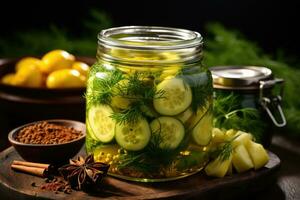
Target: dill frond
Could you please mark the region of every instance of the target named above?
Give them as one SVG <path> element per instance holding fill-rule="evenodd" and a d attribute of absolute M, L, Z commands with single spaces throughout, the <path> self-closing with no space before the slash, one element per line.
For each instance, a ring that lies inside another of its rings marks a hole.
<path fill-rule="evenodd" d="M 116 122 L 121 124 L 124 123 L 135 123 L 139 119 L 143 117 L 149 117 L 149 114 L 145 113 L 145 110 L 151 111 L 152 102 L 154 98 L 162 98 L 165 92 L 160 90 L 156 91 L 154 84 L 150 84 L 146 83 L 145 79 L 149 77 L 149 73 L 137 72 L 127 77 L 126 76 L 127 84 L 121 85 L 116 84 L 114 88 L 115 93 L 113 95 L 120 96 L 124 98 L 130 99 L 132 102 L 129 108 L 122 110 L 119 112 L 115 112 L 111 117 L 116 120 Z"/>
<path fill-rule="evenodd" d="M 114 112 L 111 116 L 111 118 L 115 120 L 116 122 L 120 124 L 131 123 L 136 123 L 139 119 L 143 117 L 142 113 L 140 109 L 140 104 L 138 103 L 134 103 L 127 109 L 122 110 L 119 112 Z"/>
<path fill-rule="evenodd" d="M 233 150 L 232 142 L 238 137 L 240 136 L 238 135 L 234 136 L 234 137 L 227 141 L 225 141 L 217 146 L 217 148 L 212 151 L 209 152 L 209 154 L 212 160 L 216 159 L 218 156 L 222 162 L 223 161 L 228 160 Z"/>
<path fill-rule="evenodd" d="M 102 72 L 103 77 L 99 77 L 98 78 L 96 74 L 93 75 L 94 77 L 91 82 L 91 89 L 89 89 L 86 95 L 87 105 L 96 104 L 100 103 L 101 104 L 110 104 L 112 98 L 114 94 L 113 88 L 120 80 L 124 79 L 122 72 L 118 70 L 113 70 L 115 71 L 107 72 Z M 101 65 L 100 66 L 96 65 L 94 69 L 97 68 L 95 71 L 99 70 L 100 68 L 103 69 Z M 90 73 L 94 73 L 96 72 L 92 72 Z"/>
<path fill-rule="evenodd" d="M 229 95 L 219 95 L 214 101 L 214 107 L 213 111 L 214 119 L 214 126 L 220 128 L 241 130 L 246 132 L 250 132 L 259 143 L 263 137 L 263 133 L 265 125 L 261 118 L 259 114 L 259 110 L 252 108 L 241 108 L 240 109 L 241 105 L 238 94 L 237 96 L 232 93 Z"/>

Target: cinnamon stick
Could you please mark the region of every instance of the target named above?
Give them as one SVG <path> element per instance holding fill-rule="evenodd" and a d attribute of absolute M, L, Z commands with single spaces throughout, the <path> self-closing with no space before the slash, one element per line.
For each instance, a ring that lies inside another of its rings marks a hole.
<path fill-rule="evenodd" d="M 47 169 L 43 168 L 29 166 L 25 166 L 12 164 L 11 167 L 13 169 L 24 172 L 34 175 L 42 177 L 44 177 L 46 174 Z"/>
<path fill-rule="evenodd" d="M 49 168 L 50 165 L 49 164 L 39 163 L 30 162 L 24 161 L 14 160 L 12 163 L 12 165 L 19 165 L 23 166 L 34 167 L 46 169 Z"/>

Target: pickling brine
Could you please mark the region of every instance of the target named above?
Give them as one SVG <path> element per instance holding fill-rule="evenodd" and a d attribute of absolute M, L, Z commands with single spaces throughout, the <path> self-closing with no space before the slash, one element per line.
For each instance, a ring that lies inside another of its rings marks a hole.
<path fill-rule="evenodd" d="M 134 181 L 162 181 L 171 180 L 187 176 L 201 170 L 207 161 L 206 146 L 210 143 L 212 126 L 212 78 L 210 72 L 201 65 L 202 51 L 202 37 L 198 33 L 186 30 L 160 27 L 121 27 L 102 31 L 99 35 L 97 61 L 90 70 L 86 95 L 87 102 L 86 115 L 86 124 L 87 128 L 86 145 L 87 153 L 93 153 L 96 161 L 104 162 L 110 164 L 110 175 Z"/>

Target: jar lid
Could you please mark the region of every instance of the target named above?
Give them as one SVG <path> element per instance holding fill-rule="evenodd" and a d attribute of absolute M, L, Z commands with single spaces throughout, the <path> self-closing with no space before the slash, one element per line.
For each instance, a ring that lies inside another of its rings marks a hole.
<path fill-rule="evenodd" d="M 214 88 L 223 89 L 229 89 L 248 90 L 259 89 L 259 81 L 269 79 L 273 78 L 272 77 L 272 72 L 269 68 L 257 66 L 218 66 L 214 67 L 211 67 L 210 69 L 212 73 Z"/>

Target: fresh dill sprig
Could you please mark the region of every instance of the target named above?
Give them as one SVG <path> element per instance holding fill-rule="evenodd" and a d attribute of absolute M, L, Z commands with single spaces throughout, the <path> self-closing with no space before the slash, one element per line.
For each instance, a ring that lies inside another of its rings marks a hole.
<path fill-rule="evenodd" d="M 89 89 L 86 95 L 87 103 L 87 105 L 100 103 L 101 104 L 110 104 L 112 98 L 114 94 L 114 86 L 125 77 L 123 75 L 119 70 L 113 70 L 115 71 L 107 72 L 98 72 L 98 74 L 94 74 L 95 77 L 92 80 L 90 84 L 91 84 L 91 89 Z"/>
<path fill-rule="evenodd" d="M 216 149 L 212 150 L 209 154 L 212 160 L 213 160 L 219 157 L 221 161 L 223 161 L 228 160 L 232 153 L 233 149 L 232 142 L 240 135 L 237 135 L 235 136 L 229 140 L 225 141 L 218 145 Z"/>
<path fill-rule="evenodd" d="M 129 152 L 125 154 L 120 154 L 118 168 L 120 168 L 121 169 L 129 166 L 136 161 L 140 160 L 141 159 L 143 155 L 142 153 L 137 153 Z"/>
<path fill-rule="evenodd" d="M 154 98 L 160 98 L 163 96 L 164 92 L 165 91 L 159 90 L 157 91 L 154 85 L 155 84 L 149 84 L 147 83 L 147 79 L 149 79 L 149 75 L 150 76 L 148 72 L 136 72 L 128 77 L 128 84 L 126 90 L 128 95 L 133 96 L 131 97 L 136 98 L 143 101 L 147 101 L 146 103 L 152 102 Z"/>
<path fill-rule="evenodd" d="M 133 74 L 126 77 L 126 84 L 120 85 L 117 84 L 115 87 L 115 93 L 114 95 L 126 98 L 132 101 L 131 105 L 126 109 L 124 109 L 118 112 L 113 113 L 111 117 L 118 123 L 122 124 L 123 123 L 135 123 L 139 119 L 143 117 L 149 117 L 149 111 L 151 111 L 152 102 L 154 98 L 162 98 L 164 94 L 164 91 L 160 90 L 157 91 L 154 84 L 149 84 L 146 79 L 150 75 L 142 72 L 137 72 Z"/>
<path fill-rule="evenodd" d="M 130 123 L 136 123 L 139 119 L 143 117 L 142 112 L 140 109 L 140 105 L 139 102 L 134 102 L 129 108 L 122 110 L 118 112 L 114 112 L 111 116 L 112 120 L 113 118 L 117 123 L 121 124 Z"/>
<path fill-rule="evenodd" d="M 219 157 L 221 160 L 222 161 L 228 160 L 233 150 L 231 142 L 226 142 L 222 147 L 218 149 L 214 152 L 212 153 L 214 153 L 219 156 L 216 157 Z"/>
<path fill-rule="evenodd" d="M 120 164 L 118 164 L 118 168 L 134 168 L 146 173 L 150 173 L 159 171 L 159 168 L 164 168 L 169 166 L 173 163 L 177 156 L 181 153 L 179 152 L 187 148 L 188 143 L 188 139 L 187 135 L 176 149 L 161 148 L 160 146 L 163 141 L 163 135 L 158 132 L 152 134 L 151 139 L 148 145 L 142 151 L 136 152 L 125 152 L 127 153 L 120 156 Z"/>
<path fill-rule="evenodd" d="M 218 95 L 214 102 L 214 107 L 213 111 L 214 119 L 214 126 L 220 128 L 241 130 L 246 132 L 250 132 L 258 142 L 261 142 L 265 125 L 261 118 L 257 109 L 253 108 L 241 108 L 240 101 L 237 95 L 232 94 L 228 95 Z"/>
<path fill-rule="evenodd" d="M 189 141 L 189 137 L 187 133 L 177 148 L 173 149 L 167 147 L 161 148 L 162 143 L 165 139 L 163 133 L 162 135 L 159 128 L 156 132 L 152 133 L 151 139 L 145 150 L 146 154 L 149 158 L 155 159 L 157 163 L 160 163 L 164 165 L 167 165 L 172 163 L 175 157 L 179 155 L 181 151 L 187 148 Z"/>
<path fill-rule="evenodd" d="M 122 170 L 122 169 L 127 168 L 131 168 L 140 171 L 144 173 L 149 173 L 149 175 L 154 172 L 157 172 L 160 166 L 160 165 L 157 164 L 147 159 L 144 152 L 127 152 L 122 154 L 121 154 L 119 158 L 119 164 L 117 164 L 117 167 Z"/>

